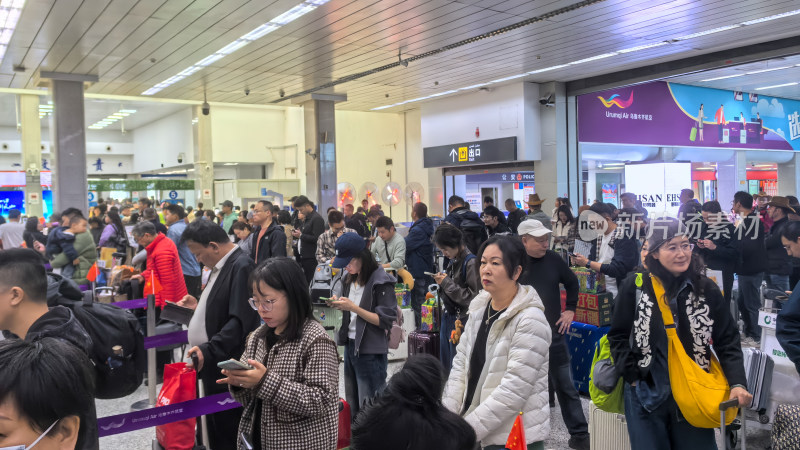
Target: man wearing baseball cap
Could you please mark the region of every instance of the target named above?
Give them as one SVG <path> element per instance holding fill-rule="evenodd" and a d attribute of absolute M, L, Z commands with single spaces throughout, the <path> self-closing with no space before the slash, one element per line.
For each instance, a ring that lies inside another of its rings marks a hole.
<path fill-rule="evenodd" d="M 765 279 L 769 288 L 783 291 L 787 291 L 791 289 L 789 281 L 792 270 L 791 259 L 783 245 L 781 239 L 781 235 L 784 228 L 789 222 L 788 215 L 795 212 L 791 206 L 788 199 L 782 196 L 773 196 L 768 203 L 768 213 L 773 222 L 768 232 L 765 242 L 768 260 L 768 266 Z"/>
<path fill-rule="evenodd" d="M 232 234 L 232 228 L 233 223 L 237 220 L 238 214 L 233 210 L 234 206 L 233 202 L 229 200 L 225 200 L 225 201 L 221 203 L 223 220 L 222 226 L 226 233 Z"/>
<path fill-rule="evenodd" d="M 544 305 L 546 318 L 551 327 L 552 337 L 549 352 L 550 356 L 549 375 L 558 400 L 564 422 L 570 434 L 569 447 L 576 449 L 589 449 L 589 437 L 587 420 L 584 415 L 579 395 L 572 381 L 569 354 L 563 334 L 568 331 L 573 319 L 578 302 L 579 284 L 577 277 L 570 269 L 567 263 L 556 253 L 549 249 L 551 233 L 539 220 L 525 220 L 519 224 L 518 231 L 527 254 L 519 284 L 532 286 L 540 296 Z M 560 288 L 563 283 L 567 295 L 565 312 L 561 313 Z"/>

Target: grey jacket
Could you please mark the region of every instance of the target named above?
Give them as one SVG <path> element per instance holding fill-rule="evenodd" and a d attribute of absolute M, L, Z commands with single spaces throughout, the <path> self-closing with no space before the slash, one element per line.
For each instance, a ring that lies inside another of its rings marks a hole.
<path fill-rule="evenodd" d="M 388 340 L 386 332 L 392 328 L 392 324 L 397 318 L 397 302 L 394 290 L 395 278 L 387 273 L 380 266 L 371 276 L 365 286 L 359 306 L 367 311 L 376 313 L 380 319 L 380 326 L 376 326 L 358 317 L 356 325 L 356 331 L 355 348 L 356 354 L 388 354 Z M 347 345 L 351 313 L 344 311 L 342 318 L 342 325 L 337 334 L 337 345 Z M 341 292 L 334 292 L 335 295 L 348 297 L 352 283 L 345 283 L 341 288 Z"/>

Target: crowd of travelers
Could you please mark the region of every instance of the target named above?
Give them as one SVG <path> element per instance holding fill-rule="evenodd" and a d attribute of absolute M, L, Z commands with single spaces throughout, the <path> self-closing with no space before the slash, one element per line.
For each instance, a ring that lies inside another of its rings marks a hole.
<path fill-rule="evenodd" d="M 713 429 L 695 427 L 686 421 L 670 387 L 667 328 L 674 328 L 686 354 L 705 371 L 717 360 L 739 405 L 750 404 L 741 347 L 758 345 L 761 334 L 757 321 L 761 285 L 787 292 L 800 281 L 800 204 L 796 198 L 736 192 L 729 209 L 712 200 L 700 205 L 691 189 L 684 189 L 677 218 L 650 217 L 634 193 L 623 193 L 620 206 L 599 202 L 574 209 L 568 198 L 557 198 L 551 212 L 543 210 L 545 199 L 531 193 L 525 206 L 507 198 L 504 213 L 486 196 L 480 212 L 458 195 L 448 198 L 446 218 L 431 218 L 424 202 L 413 205 L 410 225 L 399 224 L 367 200 L 322 213 L 306 195 L 292 198 L 285 209 L 265 199 L 241 209 L 226 200 L 217 210 L 149 200 L 101 202 L 86 215 L 72 207 L 43 220 L 11 209 L 0 233 L 0 415 L 0 448 L 98 449 L 89 336 L 67 307 L 47 307 L 48 270 L 85 285 L 90 269 L 108 248 L 144 269 L 134 279 L 160 281 L 156 307 L 172 302 L 194 311 L 188 327 L 188 351 L 206 395 L 228 392 L 244 407 L 207 415 L 207 430 L 213 450 L 242 449 L 243 439 L 260 449 L 336 449 L 340 396 L 351 406 L 352 449 L 502 449 L 520 412 L 528 449 L 542 449 L 550 434 L 551 409 L 556 398 L 573 449 L 589 449 L 589 427 L 571 371 L 566 335 L 575 317 L 580 285 L 572 266 L 603 274 L 615 308 L 607 342 L 624 383 L 624 410 L 632 449 L 716 448 Z M 410 296 L 417 329 L 429 286 L 436 285 L 441 303 L 439 356 L 414 355 L 387 381 L 389 336 L 399 312 L 394 286 L 399 279 L 414 279 Z M 343 312 L 334 341 L 314 315 L 309 286 L 321 264 L 343 274 L 327 305 Z M 800 289 L 795 289 L 779 314 L 778 338 L 800 371 Z M 252 367 L 248 370 L 219 369 L 218 363 L 234 358 Z M 731 301 L 735 301 L 744 327 L 731 314 Z M 339 364 L 343 364 L 344 392 L 339 391 Z M 720 272 L 720 285 L 707 276 L 709 270 Z M 596 231 L 589 240 L 584 229 Z M 336 346 L 344 348 L 341 362 Z"/>

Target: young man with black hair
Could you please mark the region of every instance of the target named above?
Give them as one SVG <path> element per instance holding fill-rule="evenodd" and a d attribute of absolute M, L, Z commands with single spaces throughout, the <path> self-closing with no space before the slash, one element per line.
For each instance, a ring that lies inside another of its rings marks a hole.
<path fill-rule="evenodd" d="M 252 219 L 254 226 L 251 236 L 250 255 L 256 264 L 260 263 L 271 257 L 282 256 L 287 256 L 286 251 L 286 243 L 287 239 L 282 226 L 278 222 L 274 212 L 274 208 L 272 203 L 265 200 L 261 200 L 254 206 Z"/>
<path fill-rule="evenodd" d="M 518 234 L 518 227 L 521 222 L 527 219 L 527 215 L 526 215 L 524 210 L 518 208 L 514 200 L 510 198 L 505 200 L 505 206 L 509 213 L 507 219 L 507 225 L 513 234 Z"/>
<path fill-rule="evenodd" d="M 92 348 L 91 338 L 69 309 L 63 306 L 47 307 L 47 291 L 48 283 L 45 269 L 38 254 L 32 249 L 11 249 L 0 253 L 0 330 L 9 331 L 8 337 L 15 337 L 30 342 L 36 342 L 44 338 L 55 338 L 71 345 L 80 350 L 88 356 Z M 82 423 L 83 438 L 76 448 L 81 449 L 99 449 L 96 421 L 96 414 L 92 403 L 91 411 L 87 411 L 86 424 Z"/>
<path fill-rule="evenodd" d="M 0 225 L 0 248 L 7 249 L 20 248 L 24 242 L 23 235 L 26 226 L 21 222 L 21 212 L 17 209 L 12 209 L 8 211 L 8 221 Z"/>
<path fill-rule="evenodd" d="M 356 214 L 352 204 L 346 204 L 344 207 L 345 226 L 353 230 L 363 237 L 368 238 L 369 236 L 369 231 L 366 222 L 366 218 L 364 214 Z"/>
<path fill-rule="evenodd" d="M 511 230 L 501 220 L 501 216 L 504 220 L 505 218 L 504 214 L 496 207 L 491 205 L 484 208 L 482 219 L 487 228 L 490 237 L 496 235 L 511 235 Z"/>
<path fill-rule="evenodd" d="M 406 244 L 404 238 L 397 233 L 391 218 L 387 216 L 383 216 L 378 219 L 375 224 L 378 237 L 372 245 L 370 249 L 373 254 L 384 269 L 391 269 L 396 271 L 400 269 L 405 265 L 406 253 Z"/>
<path fill-rule="evenodd" d="M 311 282 L 317 264 L 316 255 L 317 242 L 320 236 L 325 230 L 325 226 L 324 219 L 315 211 L 312 202 L 305 196 L 301 195 L 296 198 L 293 203 L 294 208 L 303 213 L 305 219 L 301 228 L 296 228 L 292 233 L 294 237 L 299 239 L 300 255 L 300 263 L 305 273 L 307 282 Z"/>
<path fill-rule="evenodd" d="M 164 208 L 163 212 L 166 223 L 168 227 L 166 235 L 176 246 L 178 251 L 183 276 L 187 291 L 189 295 L 200 296 L 202 281 L 202 272 L 199 264 L 188 248 L 185 243 L 181 242 L 181 238 L 187 226 L 185 219 L 186 214 L 182 206 L 175 204 L 169 204 Z"/>
<path fill-rule="evenodd" d="M 378 219 L 384 215 L 380 209 L 369 209 L 366 214 L 366 219 L 370 225 L 369 236 L 367 240 L 370 245 L 376 240 L 377 236 L 377 229 L 375 225 Z"/>
<path fill-rule="evenodd" d="M 195 221 L 188 225 L 182 236 L 182 240 L 200 263 L 211 269 L 211 274 L 199 299 L 188 294 L 178 304 L 195 310 L 188 328 L 189 349 L 187 356 L 195 355 L 198 359 L 198 376 L 204 385 L 206 395 L 229 392 L 226 384 L 217 384 L 216 380 L 224 378 L 216 364 L 231 358 L 238 358 L 244 353 L 246 337 L 259 326 L 259 316 L 251 308 L 248 301 L 252 294 L 249 279 L 255 265 L 252 259 L 230 240 L 226 232 L 219 226 L 209 221 Z M 237 429 L 243 409 L 238 408 L 206 416 L 211 448 L 217 450 L 237 450 Z"/>
<path fill-rule="evenodd" d="M 736 270 L 739 288 L 737 301 L 740 314 L 744 323 L 742 343 L 746 345 L 753 345 L 760 341 L 761 330 L 758 324 L 758 313 L 761 303 L 759 290 L 764 278 L 764 273 L 769 264 L 765 242 L 766 235 L 764 223 L 760 220 L 758 211 L 753 211 L 754 197 L 745 191 L 739 191 L 734 194 L 733 209 L 742 219 L 736 228 L 736 234 L 735 239 L 738 250 L 739 258 L 736 262 Z"/>
<path fill-rule="evenodd" d="M 449 214 L 445 217 L 444 221 L 453 225 L 460 229 L 464 236 L 464 240 L 467 247 L 473 254 L 477 254 L 481 244 L 488 239 L 488 233 L 485 225 L 476 212 L 471 211 L 462 197 L 453 194 L 448 200 L 448 206 Z"/>
<path fill-rule="evenodd" d="M 412 224 L 405 239 L 406 253 L 406 260 L 409 272 L 414 279 L 414 287 L 411 293 L 411 305 L 415 315 L 415 322 L 417 329 L 421 324 L 421 307 L 424 302 L 429 285 L 433 283 L 433 279 L 424 272 L 435 273 L 432 238 L 434 231 L 433 223 L 428 216 L 428 208 L 426 204 L 419 202 L 412 207 Z"/>
<path fill-rule="evenodd" d="M 343 213 L 334 209 L 328 212 L 328 219 L 329 229 L 319 236 L 317 243 L 316 258 L 318 264 L 331 263 L 336 254 L 335 243 L 339 236 L 345 233 L 357 231 L 346 227 L 346 221 Z"/>

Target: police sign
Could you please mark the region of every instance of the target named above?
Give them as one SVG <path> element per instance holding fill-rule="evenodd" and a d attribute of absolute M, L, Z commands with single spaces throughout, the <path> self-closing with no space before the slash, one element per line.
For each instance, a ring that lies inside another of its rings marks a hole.
<path fill-rule="evenodd" d="M 441 146 L 423 148 L 424 168 L 463 166 L 501 162 L 508 162 L 517 160 L 517 137 L 512 137 L 470 142 Z"/>

